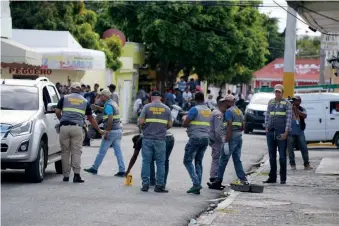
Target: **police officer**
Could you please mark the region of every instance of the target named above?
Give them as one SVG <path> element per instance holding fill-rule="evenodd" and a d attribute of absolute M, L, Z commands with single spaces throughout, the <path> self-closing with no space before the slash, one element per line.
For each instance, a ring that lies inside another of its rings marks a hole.
<path fill-rule="evenodd" d="M 166 130 L 172 127 L 172 118 L 170 109 L 165 105 L 161 101 L 161 93 L 158 91 L 153 91 L 151 95 L 151 103 L 144 106 L 139 118 L 139 123 L 143 128 L 142 153 L 142 168 L 141 172 L 142 182 L 142 186 L 141 191 L 146 192 L 149 190 L 150 182 L 150 167 L 154 156 L 156 163 L 157 167 L 156 178 L 156 185 L 154 191 L 156 192 L 165 193 L 169 191 L 165 189 L 165 183 L 164 179 L 165 175 L 166 146 Z"/>
<path fill-rule="evenodd" d="M 211 111 L 204 103 L 204 93 L 198 92 L 195 96 L 195 100 L 197 105 L 191 108 L 188 113 L 184 121 L 184 127 L 188 127 L 187 132 L 189 140 L 185 147 L 185 151 L 184 158 L 183 162 L 191 178 L 193 185 L 186 193 L 199 194 L 202 188 L 201 183 L 203 171 L 202 161 L 209 142 L 209 135 L 210 123 Z M 195 162 L 193 166 L 193 161 Z"/>
<path fill-rule="evenodd" d="M 81 87 L 80 83 L 73 83 L 71 86 L 71 91 L 72 93 L 61 98 L 59 101 L 55 112 L 60 121 L 60 132 L 59 136 L 62 153 L 62 162 L 63 174 L 64 176 L 63 181 L 68 182 L 71 169 L 70 162 L 70 154 L 71 156 L 71 163 L 74 173 L 73 183 L 83 183 L 84 181 L 80 176 L 83 133 L 84 116 L 86 115 L 91 124 L 102 134 L 104 133 L 98 126 L 98 125 L 92 116 L 92 110 L 90 105 L 84 97 L 80 95 Z"/>
<path fill-rule="evenodd" d="M 227 95 L 226 97 L 220 100 L 220 109 L 224 114 L 222 127 L 223 133 L 223 146 L 220 155 L 218 171 L 218 175 L 214 183 L 208 183 L 210 189 L 223 189 L 222 183 L 225 170 L 230 157 L 232 156 L 233 161 L 236 173 L 238 178 L 242 184 L 248 184 L 245 172 L 244 172 L 241 160 L 242 138 L 242 132 L 244 128 L 244 117 L 242 112 L 239 108 L 235 106 L 235 97 L 232 95 Z"/>
<path fill-rule="evenodd" d="M 277 84 L 274 88 L 275 98 L 269 101 L 269 102 L 265 116 L 265 124 L 267 136 L 267 142 L 269 154 L 269 158 L 271 170 L 270 169 L 269 178 L 263 183 L 276 183 L 277 171 L 277 163 L 276 159 L 277 155 L 277 147 L 279 152 L 280 174 L 280 184 L 286 184 L 286 170 L 287 160 L 286 155 L 287 143 L 287 139 L 288 135 L 291 130 L 292 114 L 292 105 L 288 100 L 283 98 L 284 88 L 281 84 Z"/>
<path fill-rule="evenodd" d="M 222 117 L 223 119 L 222 113 L 220 110 L 221 104 L 224 103 L 219 101 L 217 107 L 212 113 L 210 124 L 210 128 L 209 135 L 210 145 L 212 149 L 211 156 L 212 156 L 212 160 L 210 172 L 210 183 L 214 182 L 217 176 L 219 162 L 220 152 L 222 148 L 223 143 L 222 142 L 221 127 L 223 122 L 222 121 Z"/>
<path fill-rule="evenodd" d="M 111 93 L 108 89 L 104 89 L 101 93 L 101 100 L 105 102 L 103 111 L 104 115 L 103 116 L 103 120 L 105 132 L 104 136 L 102 140 L 100 148 L 94 163 L 91 168 L 85 169 L 85 171 L 93 174 L 97 174 L 98 169 L 100 166 L 106 154 L 109 147 L 112 146 L 114 150 L 117 160 L 119 167 L 119 172 L 114 175 L 123 178 L 125 174 L 125 167 L 122 153 L 121 149 L 122 129 L 121 125 L 120 120 L 119 108 L 116 102 L 111 99 Z"/>

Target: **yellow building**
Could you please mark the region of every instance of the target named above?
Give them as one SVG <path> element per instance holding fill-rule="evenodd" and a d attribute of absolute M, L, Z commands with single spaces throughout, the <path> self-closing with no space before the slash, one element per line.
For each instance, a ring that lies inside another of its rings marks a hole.
<path fill-rule="evenodd" d="M 119 103 L 121 119 L 124 124 L 130 122 L 133 116 L 132 111 L 132 106 L 138 89 L 139 71 L 139 67 L 144 64 L 145 60 L 145 50 L 142 44 L 130 42 L 126 42 L 125 47 L 124 45 L 122 55 L 120 58 L 122 65 L 120 69 L 113 73 L 112 79 L 112 83 L 116 85 L 119 98 Z"/>

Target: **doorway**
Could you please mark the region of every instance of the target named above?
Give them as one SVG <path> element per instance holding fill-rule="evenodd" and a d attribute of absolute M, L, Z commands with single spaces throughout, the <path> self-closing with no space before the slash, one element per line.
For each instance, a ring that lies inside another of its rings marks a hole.
<path fill-rule="evenodd" d="M 119 100 L 122 112 L 121 119 L 122 123 L 124 124 L 129 122 L 130 109 L 131 105 L 131 91 L 132 81 L 130 80 L 124 80 L 123 82 L 123 86 L 121 87 L 120 96 L 120 100 Z"/>

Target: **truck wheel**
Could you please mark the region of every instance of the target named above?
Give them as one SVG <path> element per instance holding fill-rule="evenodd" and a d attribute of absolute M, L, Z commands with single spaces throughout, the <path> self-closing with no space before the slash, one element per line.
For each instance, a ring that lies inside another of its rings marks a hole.
<path fill-rule="evenodd" d="M 337 147 L 339 150 L 339 133 L 334 139 L 334 143 Z"/>
<path fill-rule="evenodd" d="M 35 161 L 29 164 L 29 165 L 25 170 L 27 177 L 30 182 L 39 183 L 43 181 L 45 172 L 45 161 L 47 150 L 47 145 L 43 142 L 45 141 L 41 141 L 40 144 L 38 153 L 37 157 Z"/>
<path fill-rule="evenodd" d="M 63 173 L 62 168 L 62 161 L 60 160 L 58 161 L 57 161 L 54 163 L 56 172 L 58 174 L 62 174 Z"/>

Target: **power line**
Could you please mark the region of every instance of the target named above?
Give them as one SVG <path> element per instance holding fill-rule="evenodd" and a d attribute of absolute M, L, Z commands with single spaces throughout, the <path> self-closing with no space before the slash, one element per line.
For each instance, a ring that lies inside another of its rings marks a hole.
<path fill-rule="evenodd" d="M 339 20 L 336 19 L 325 15 L 309 9 L 304 6 L 300 6 L 303 8 L 309 11 L 325 18 L 332 20 L 336 22 L 339 22 Z"/>

